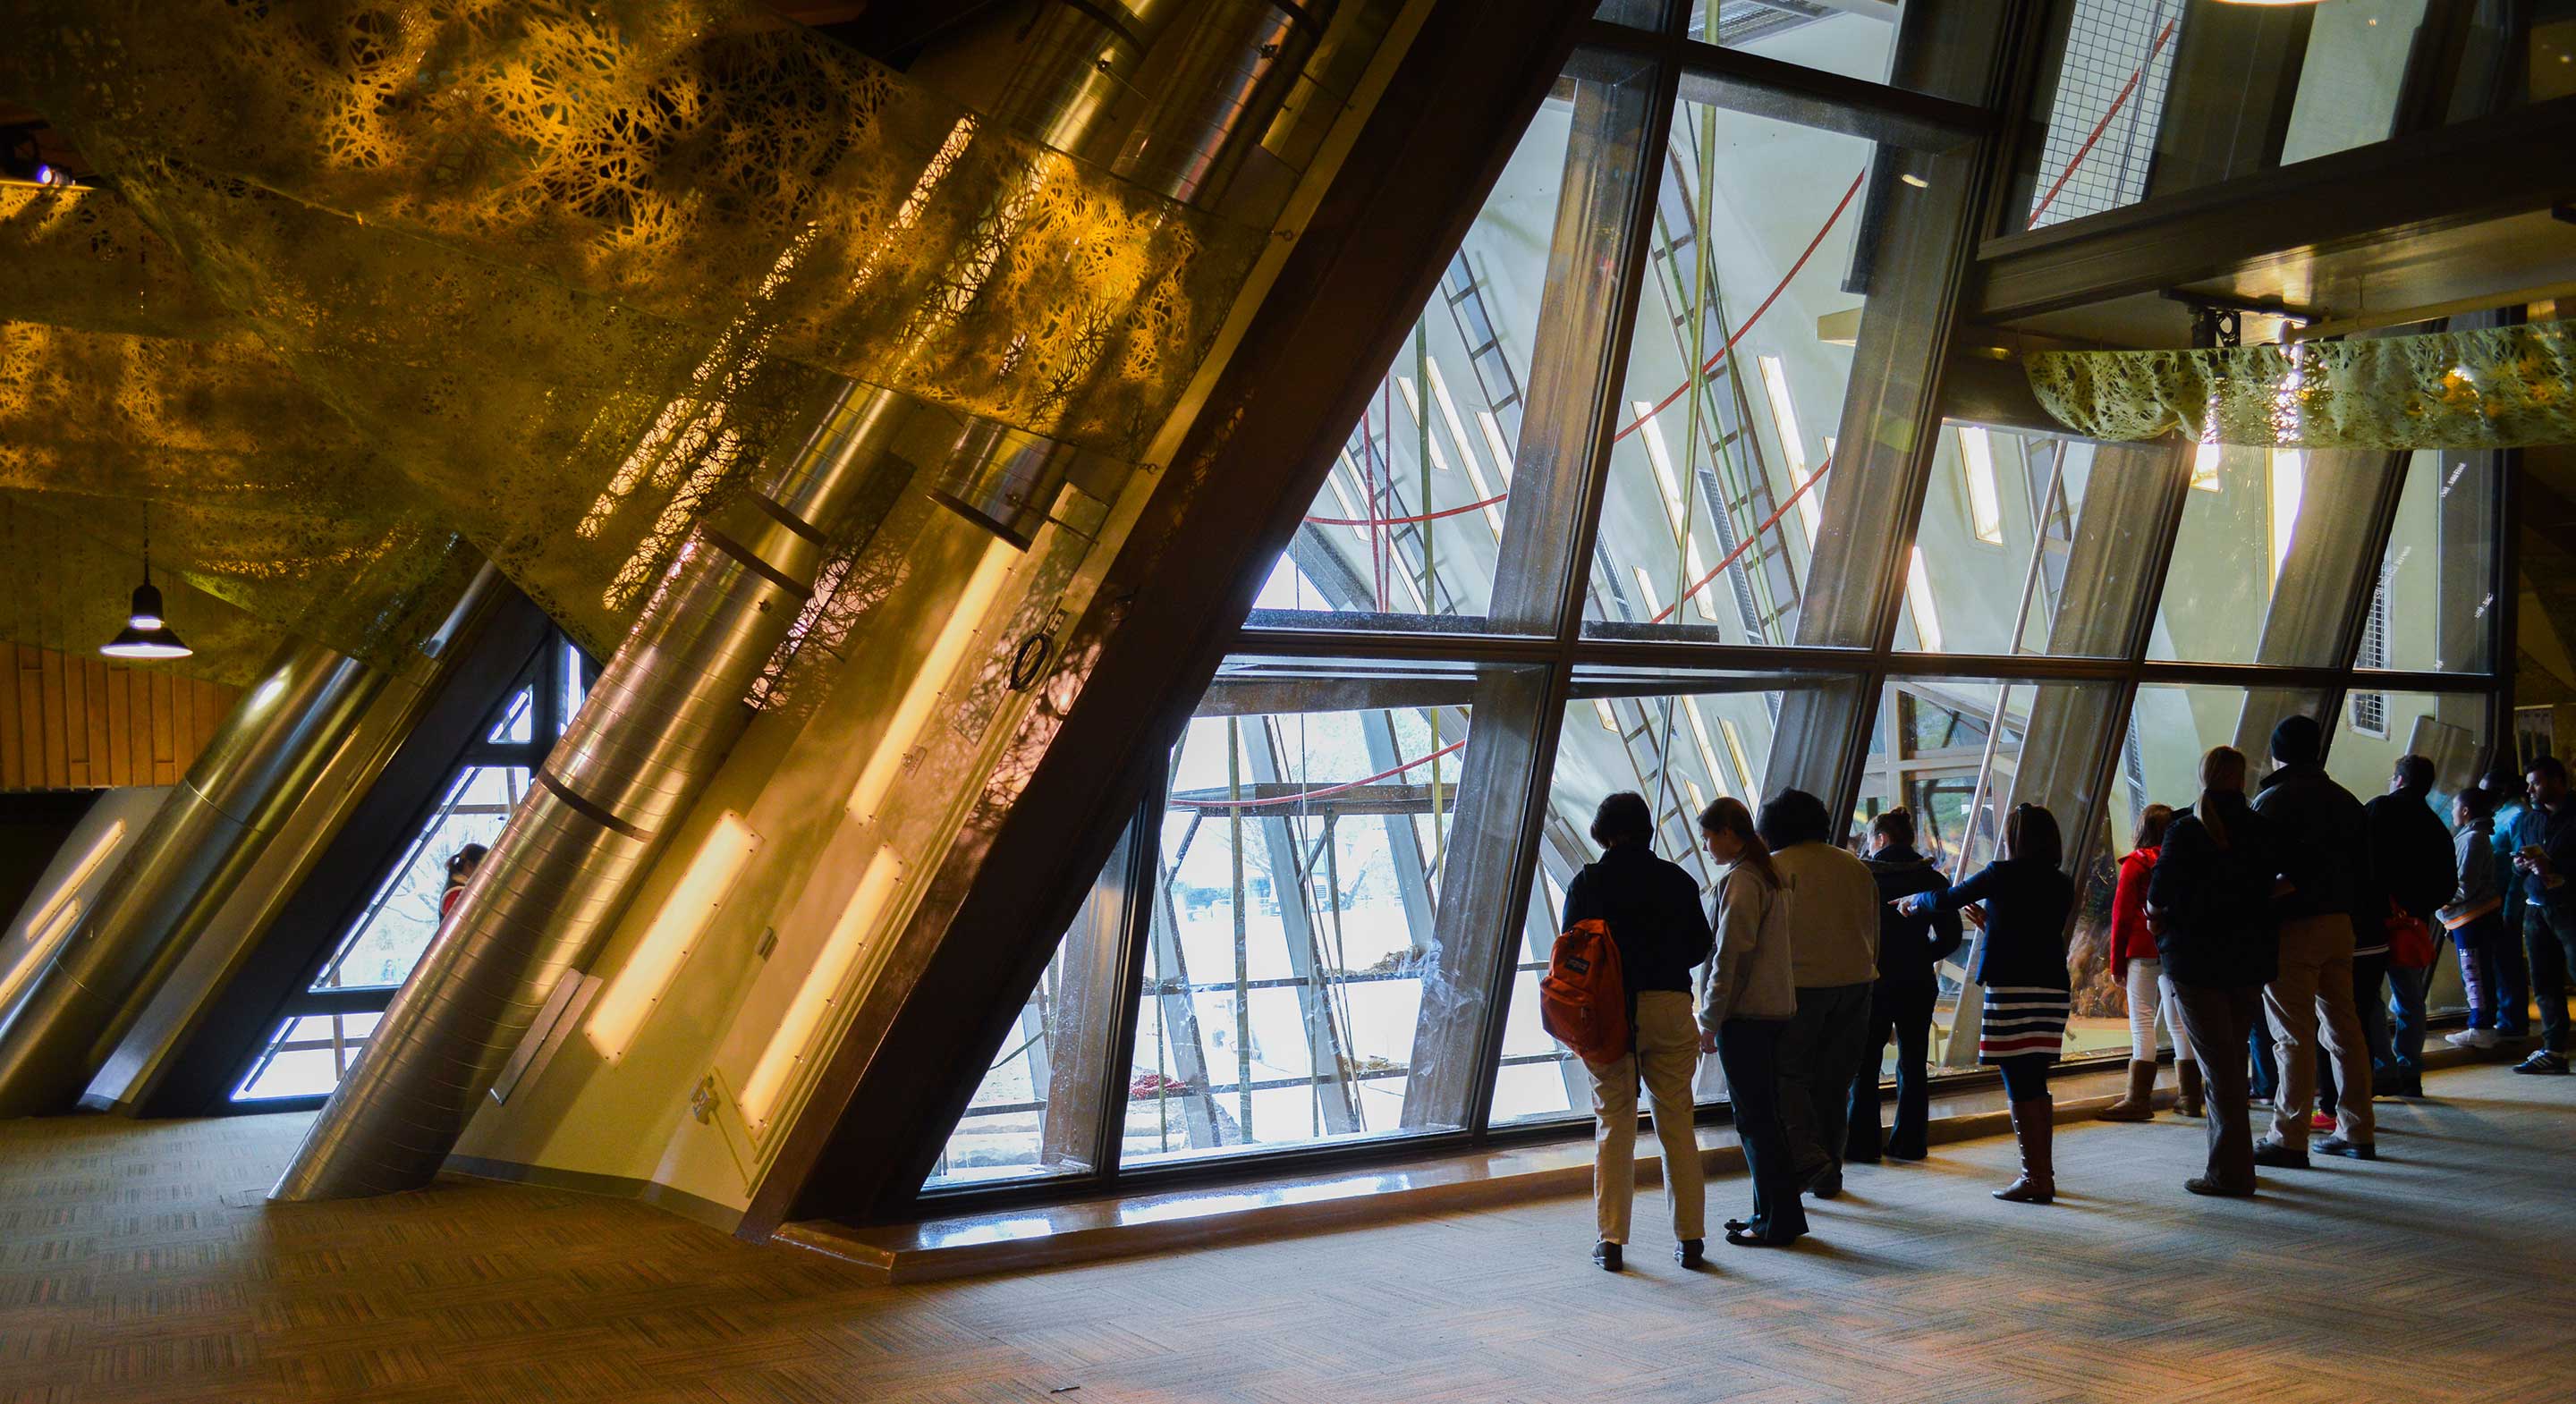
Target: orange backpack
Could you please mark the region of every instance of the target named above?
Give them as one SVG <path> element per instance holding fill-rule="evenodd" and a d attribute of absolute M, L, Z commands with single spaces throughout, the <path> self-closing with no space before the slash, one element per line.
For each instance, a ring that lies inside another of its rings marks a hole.
<path fill-rule="evenodd" d="M 1587 918 L 1559 936 L 1552 949 L 1549 969 L 1540 986 L 1540 1012 L 1543 1029 L 1589 1064 L 1609 1064 L 1628 1054 L 1632 1042 L 1621 956 L 1603 920 Z"/>

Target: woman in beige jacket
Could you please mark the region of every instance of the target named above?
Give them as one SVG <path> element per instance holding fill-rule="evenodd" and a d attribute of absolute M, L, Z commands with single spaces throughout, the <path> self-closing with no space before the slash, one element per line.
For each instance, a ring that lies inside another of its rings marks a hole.
<path fill-rule="evenodd" d="M 1754 1208 L 1749 1219 L 1728 1222 L 1726 1241 L 1739 1246 L 1786 1246 L 1808 1232 L 1803 1206 L 1782 1132 L 1778 1092 L 1778 1048 L 1797 1006 L 1792 963 L 1790 894 L 1781 889 L 1768 849 L 1742 801 L 1721 797 L 1699 819 L 1710 855 L 1729 868 L 1718 887 L 1717 949 L 1707 965 L 1699 1011 L 1703 1050 L 1718 1054 L 1729 1085 L 1735 1123 L 1754 1185 Z"/>

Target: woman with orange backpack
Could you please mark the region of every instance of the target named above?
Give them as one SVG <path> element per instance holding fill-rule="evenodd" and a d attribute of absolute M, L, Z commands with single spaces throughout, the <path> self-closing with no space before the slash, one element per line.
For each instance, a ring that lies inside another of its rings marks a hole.
<path fill-rule="evenodd" d="M 1598 1240 L 1592 1256 L 1606 1271 L 1621 1271 L 1635 1188 L 1638 1087 L 1641 1079 L 1651 1105 L 1680 1262 L 1696 1268 L 1704 1254 L 1704 1184 L 1695 1131 L 1694 1082 L 1701 1045 L 1692 1014 L 1692 969 L 1707 959 L 1713 942 L 1696 879 L 1652 851 L 1654 821 L 1642 795 L 1621 791 L 1602 800 L 1590 829 L 1603 857 L 1581 870 L 1568 886 L 1564 916 L 1570 936 L 1590 921 L 1605 925 L 1623 978 L 1630 1034 L 1623 1050 L 1583 1049 L 1597 1119 L 1595 1193 Z"/>

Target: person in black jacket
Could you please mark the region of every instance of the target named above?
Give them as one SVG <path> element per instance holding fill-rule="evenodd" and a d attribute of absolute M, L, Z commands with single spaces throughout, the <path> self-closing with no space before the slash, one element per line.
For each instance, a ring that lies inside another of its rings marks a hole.
<path fill-rule="evenodd" d="M 1692 969 L 1708 959 L 1714 943 L 1697 882 L 1684 869 L 1652 852 L 1654 821 L 1643 796 L 1621 791 L 1602 800 L 1590 831 L 1603 856 L 1577 873 L 1567 890 L 1564 921 L 1569 929 L 1586 920 L 1602 919 L 1618 952 L 1631 1009 L 1632 1052 L 1610 1064 L 1589 1064 L 1597 1122 L 1595 1195 L 1598 1240 L 1592 1257 L 1607 1271 L 1621 1271 L 1635 1188 L 1638 1085 L 1642 1077 L 1662 1151 L 1664 1181 L 1681 1263 L 1696 1268 L 1704 1256 L 1704 1180 L 1695 1134 L 1694 1082 L 1700 1051 L 1700 1031 L 1693 1005 Z"/>
<path fill-rule="evenodd" d="M 1969 916 L 1986 934 L 1969 979 L 1984 987 L 1979 1044 L 1979 1062 L 1999 1067 L 2020 1156 L 2020 1176 L 1993 1196 L 2009 1202 L 2047 1204 L 2053 1200 L 2053 1099 L 2048 1091 L 2048 1070 L 2061 1053 L 2071 1002 L 2066 933 L 2075 895 L 2072 881 L 2062 869 L 2062 835 L 2052 813 L 2041 805 L 2016 804 L 2005 824 L 2005 855 L 1959 885 L 1898 900 L 1903 911 L 1924 916 L 1978 906 Z"/>
<path fill-rule="evenodd" d="M 1928 1080 L 1929 1035 L 1938 992 L 1937 964 L 1957 950 L 1962 941 L 1961 921 L 1954 911 L 1918 916 L 1901 912 L 1893 903 L 1916 893 L 1941 890 L 1947 883 L 1936 867 L 1916 850 L 1916 826 L 1910 811 L 1901 807 L 1882 812 L 1871 822 L 1867 862 L 1881 899 L 1878 974 L 1872 993 L 1866 1061 L 1851 1083 L 1846 1161 L 1875 1164 L 1882 1158 L 1878 1056 L 1893 1034 L 1897 1047 L 1897 1109 L 1893 1131 L 1884 1139 L 1885 1157 L 1916 1162 L 1928 1157 Z"/>
<path fill-rule="evenodd" d="M 2396 760 L 2390 790 L 2364 806 L 2370 832 L 2372 886 L 2387 921 L 2403 915 L 2436 931 L 2435 914 L 2458 888 L 2456 846 L 2451 832 L 2435 809 L 2431 794 L 2436 769 L 2428 757 L 2410 754 Z M 2421 1057 L 2426 1037 L 2426 997 L 2431 966 L 2400 967 L 2385 950 L 2373 960 L 2355 960 L 2355 1001 L 2372 1057 L 2375 1084 L 2382 1096 L 2422 1097 Z M 2381 980 L 2387 981 L 2389 1002 L 2381 1001 Z"/>
<path fill-rule="evenodd" d="M 2314 1051 L 2321 1041 L 2339 1086 L 2338 1131 L 2315 1145 L 2317 1152 L 2364 1160 L 2375 1159 L 2370 1060 L 2354 998 L 2353 967 L 2358 951 L 2386 952 L 2384 912 L 2365 912 L 2375 893 L 2367 816 L 2359 800 L 2327 775 L 2321 762 L 2322 728 L 2314 718 L 2294 714 L 2278 723 L 2270 742 L 2277 769 L 2263 780 L 2253 807 L 2273 825 L 2288 889 L 2279 906 L 2279 967 L 2264 996 L 2280 1074 L 2269 1136 L 2255 1146 L 2256 1162 L 2278 1168 L 2304 1168 L 2309 1162 L 2310 1111 L 2316 1087 Z"/>
<path fill-rule="evenodd" d="M 2185 1030 L 2205 1077 L 2208 1153 L 2204 1174 L 2186 1180 L 2185 1188 L 2195 1194 L 2250 1198 L 2256 1191 L 2256 1162 L 2249 1124 L 2248 1035 L 2262 1015 L 2263 991 L 2279 971 L 2275 897 L 2281 861 L 2271 826 L 2245 799 L 2246 759 L 2236 748 L 2220 745 L 2202 758 L 2199 803 L 2173 817 L 2148 890 L 2148 918 Z"/>

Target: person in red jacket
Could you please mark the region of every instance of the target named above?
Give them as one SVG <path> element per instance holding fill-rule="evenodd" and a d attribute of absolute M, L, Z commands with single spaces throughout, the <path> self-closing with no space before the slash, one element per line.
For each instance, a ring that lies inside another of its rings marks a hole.
<path fill-rule="evenodd" d="M 2113 903 L 2108 958 L 2112 979 L 2125 987 L 2132 1037 L 2127 1093 L 2101 1114 L 2104 1120 L 2142 1122 L 2152 1118 L 2152 1094 L 2157 1065 L 2156 1021 L 2161 1009 L 2173 1038 L 2180 1084 L 2178 1109 L 2185 1117 L 2202 1115 L 2202 1080 L 2189 1043 L 2173 1020 L 2170 983 L 2164 979 L 2157 943 L 2146 922 L 2147 891 L 2173 811 L 2166 805 L 2150 804 L 2142 812 L 2131 852 L 2120 861 Z"/>
<path fill-rule="evenodd" d="M 451 856 L 447 865 L 447 884 L 440 900 L 439 920 L 443 923 L 459 901 L 488 850 L 486 846 L 478 843 L 467 843 Z"/>

